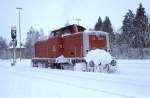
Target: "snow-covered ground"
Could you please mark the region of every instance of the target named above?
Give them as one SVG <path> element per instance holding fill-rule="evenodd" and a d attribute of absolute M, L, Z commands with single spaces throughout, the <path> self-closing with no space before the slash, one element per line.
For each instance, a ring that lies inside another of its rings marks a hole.
<path fill-rule="evenodd" d="M 118 72 L 109 74 L 110 73 L 101 73 L 85 72 L 73 71 L 59 70 L 53 69 L 37 68 L 33 68 L 30 66 L 30 62 L 31 61 L 27 60 L 18 61 L 17 62 L 16 66 L 12 67 L 11 68 L 10 60 L 0 60 L 0 98 L 150 98 L 150 60 L 118 60 Z"/>

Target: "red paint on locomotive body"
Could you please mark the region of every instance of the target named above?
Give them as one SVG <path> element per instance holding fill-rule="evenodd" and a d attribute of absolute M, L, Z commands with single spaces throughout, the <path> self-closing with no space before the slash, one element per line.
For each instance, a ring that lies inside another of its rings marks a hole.
<path fill-rule="evenodd" d="M 63 53 L 64 57 L 83 57 L 83 34 L 81 33 L 76 33 L 78 34 L 73 34 L 65 36 L 64 35 L 62 39 L 63 39 L 62 43 L 63 41 Z"/>
<path fill-rule="evenodd" d="M 89 38 L 89 43 L 90 49 L 96 49 L 97 48 L 102 49 L 106 49 L 107 47 L 107 41 L 106 43 L 107 39 L 106 41 L 106 36 L 102 36 L 90 35 Z"/>
<path fill-rule="evenodd" d="M 42 41 L 38 41 L 35 45 L 35 57 L 42 58 L 56 58 L 62 55 L 66 58 L 77 58 L 75 57 L 81 58 L 85 56 L 86 56 L 87 51 L 97 48 L 102 49 L 106 49 L 106 51 L 109 47 L 108 34 L 104 32 L 98 31 L 94 31 L 84 32 L 85 28 L 81 26 L 73 25 L 69 25 L 71 26 L 68 26 L 61 28 L 57 30 L 52 31 L 52 37 L 50 37 L 46 40 Z"/>
<path fill-rule="evenodd" d="M 35 47 L 35 57 L 40 58 L 47 58 L 47 40 L 42 40 L 44 41 L 40 41 L 36 42 Z"/>
<path fill-rule="evenodd" d="M 56 36 L 49 38 L 47 42 L 47 43 L 48 53 L 47 51 L 48 58 L 55 58 L 61 55 L 62 53 L 62 40 L 61 36 Z"/>

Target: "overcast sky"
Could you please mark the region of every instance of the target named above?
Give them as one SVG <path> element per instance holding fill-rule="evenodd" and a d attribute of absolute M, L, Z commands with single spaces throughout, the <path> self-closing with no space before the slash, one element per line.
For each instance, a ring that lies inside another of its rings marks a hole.
<path fill-rule="evenodd" d="M 140 3 L 142 3 L 146 10 L 147 14 L 150 14 L 150 5 L 149 7 L 150 1 L 148 0 L 0 0 L 0 13 L 1 11 L 0 20 L 0 36 L 2 36 L 8 40 L 9 42 L 10 38 L 10 32 L 11 26 L 17 26 L 18 29 L 18 10 L 16 10 L 16 7 L 22 7 L 21 14 L 21 28 L 23 40 L 25 40 L 26 32 L 29 31 L 30 27 L 32 26 L 36 29 L 38 29 L 43 28 L 45 35 L 47 35 L 49 31 L 58 28 L 62 26 L 68 22 L 72 24 L 73 23 L 78 23 L 74 20 L 78 18 L 82 19 L 83 20 L 79 23 L 84 26 L 88 29 L 93 28 L 99 16 L 101 16 L 102 20 L 104 20 L 105 16 L 108 16 L 110 19 L 114 28 L 117 29 L 121 27 L 123 18 L 128 9 L 132 9 L 135 12 Z"/>

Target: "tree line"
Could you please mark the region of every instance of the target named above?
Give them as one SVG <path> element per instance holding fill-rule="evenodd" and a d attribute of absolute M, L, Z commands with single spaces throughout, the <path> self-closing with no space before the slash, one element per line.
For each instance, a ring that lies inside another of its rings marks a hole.
<path fill-rule="evenodd" d="M 150 47 L 150 42 L 148 37 L 150 33 L 149 30 L 150 29 L 149 26 L 150 26 L 148 20 L 148 16 L 146 15 L 145 8 L 141 5 L 143 4 L 140 4 L 138 9 L 137 10 L 135 15 L 132 10 L 129 10 L 126 14 L 123 21 L 122 32 L 123 32 L 124 42 L 129 44 L 130 47 L 137 48 L 145 48 Z"/>
<path fill-rule="evenodd" d="M 4 58 L 5 54 L 6 54 L 6 50 L 8 46 L 5 39 L 4 38 L 0 36 L 0 58 Z"/>
<path fill-rule="evenodd" d="M 126 55 L 129 54 L 129 50 L 135 51 L 136 50 L 139 55 L 139 56 L 143 57 L 144 53 L 144 49 L 149 48 L 150 48 L 150 23 L 144 7 L 143 8 L 142 4 L 139 4 L 139 6 L 136 11 L 136 13 L 134 13 L 130 8 L 128 11 L 125 15 L 123 20 L 122 23 L 122 27 L 118 30 L 121 30 L 118 32 L 117 30 L 117 32 L 113 30 L 111 22 L 108 16 L 107 15 L 105 19 L 102 23 L 101 17 L 99 17 L 97 23 L 95 25 L 94 30 L 99 30 L 104 31 L 109 33 L 111 50 L 112 50 L 112 54 L 116 55 L 118 53 L 113 51 L 116 51 L 114 50 L 122 51 L 122 55 L 123 54 L 123 50 L 126 50 L 126 52 L 124 51 Z M 133 53 L 132 55 L 134 55 Z"/>

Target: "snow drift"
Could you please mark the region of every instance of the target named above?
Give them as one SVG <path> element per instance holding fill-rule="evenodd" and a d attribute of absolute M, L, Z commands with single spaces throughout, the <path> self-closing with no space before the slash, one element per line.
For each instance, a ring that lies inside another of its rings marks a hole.
<path fill-rule="evenodd" d="M 113 59 L 109 52 L 107 52 L 104 50 L 98 49 L 93 50 L 89 51 L 86 57 L 85 58 L 85 59 L 87 63 L 88 68 L 86 68 L 90 71 L 96 72 L 94 71 L 103 72 L 115 72 L 117 68 L 116 65 L 116 60 Z"/>
<path fill-rule="evenodd" d="M 93 63 L 97 65 L 101 63 L 103 65 L 110 63 L 112 60 L 112 56 L 109 54 L 111 53 L 109 53 L 104 50 L 98 49 L 94 49 L 96 50 L 90 50 L 92 51 L 88 52 L 87 56 L 85 58 L 86 61 L 89 62 L 90 62 L 91 60 L 95 62 Z"/>
<path fill-rule="evenodd" d="M 66 58 L 62 55 L 58 57 L 57 56 L 56 61 L 58 63 L 64 63 L 68 62 Z"/>

